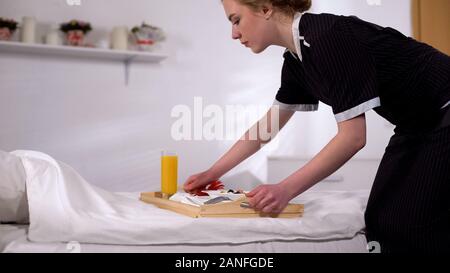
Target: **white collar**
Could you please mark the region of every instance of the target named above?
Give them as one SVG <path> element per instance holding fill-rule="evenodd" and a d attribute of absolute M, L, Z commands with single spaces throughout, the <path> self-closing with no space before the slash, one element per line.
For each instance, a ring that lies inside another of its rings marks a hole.
<path fill-rule="evenodd" d="M 301 62 L 303 58 L 301 50 L 300 41 L 303 40 L 305 46 L 311 47 L 310 46 L 305 40 L 304 36 L 301 36 L 299 32 L 299 27 L 301 19 L 304 13 L 296 12 L 294 16 L 294 18 L 292 26 L 292 31 L 293 39 L 297 55 Z M 294 54 L 291 52 L 290 50 L 291 54 Z"/>

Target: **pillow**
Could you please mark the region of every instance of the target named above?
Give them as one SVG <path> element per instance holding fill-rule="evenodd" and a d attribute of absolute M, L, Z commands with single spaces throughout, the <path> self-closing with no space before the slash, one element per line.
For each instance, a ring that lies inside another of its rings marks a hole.
<path fill-rule="evenodd" d="M 6 152 L 0 151 L 0 223 L 10 223 L 27 224 L 29 221 L 29 214 L 26 190 L 26 177 L 24 168 L 21 159 L 18 157 Z"/>

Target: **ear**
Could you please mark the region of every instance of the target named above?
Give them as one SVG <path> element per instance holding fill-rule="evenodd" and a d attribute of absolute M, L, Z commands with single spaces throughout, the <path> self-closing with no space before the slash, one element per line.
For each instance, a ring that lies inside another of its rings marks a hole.
<path fill-rule="evenodd" d="M 270 18 L 273 14 L 273 10 L 272 6 L 267 5 L 263 5 L 261 9 L 261 11 L 263 15 L 266 20 L 269 20 Z"/>

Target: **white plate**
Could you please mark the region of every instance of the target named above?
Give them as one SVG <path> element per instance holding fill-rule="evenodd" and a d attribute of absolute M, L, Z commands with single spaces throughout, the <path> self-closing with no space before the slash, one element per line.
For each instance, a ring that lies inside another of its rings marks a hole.
<path fill-rule="evenodd" d="M 224 196 L 229 198 L 233 200 L 237 200 L 245 196 L 245 195 L 243 192 L 242 194 L 228 193 L 224 190 L 219 190 L 215 191 L 206 191 L 210 196 L 210 197 L 214 198 L 220 196 Z M 221 192 L 224 191 L 226 192 Z"/>

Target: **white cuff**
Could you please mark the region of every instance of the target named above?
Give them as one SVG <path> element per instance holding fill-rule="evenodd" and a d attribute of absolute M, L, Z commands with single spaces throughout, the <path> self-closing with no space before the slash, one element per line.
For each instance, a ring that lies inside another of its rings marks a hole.
<path fill-rule="evenodd" d="M 348 110 L 335 115 L 335 118 L 338 123 L 341 122 L 354 118 L 374 108 L 381 106 L 380 98 L 378 97 L 371 100 L 365 102 L 355 107 Z"/>
<path fill-rule="evenodd" d="M 277 100 L 275 100 L 273 104 L 280 107 L 280 109 L 294 111 L 310 112 L 319 110 L 318 109 L 318 104 L 287 104 L 280 102 Z"/>

